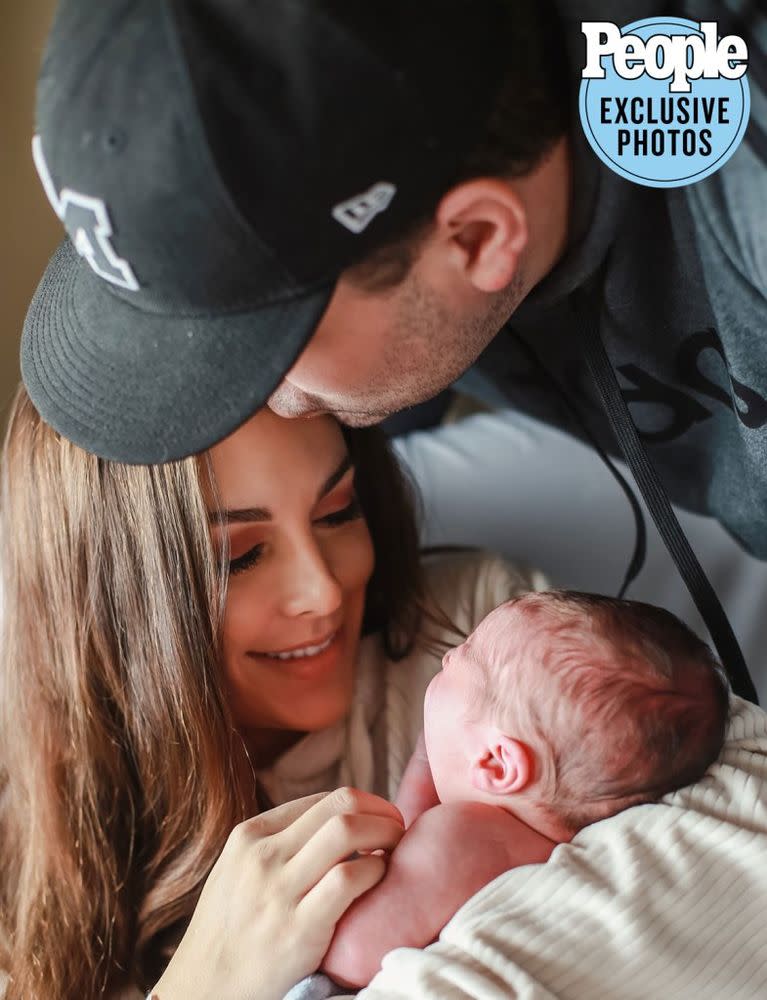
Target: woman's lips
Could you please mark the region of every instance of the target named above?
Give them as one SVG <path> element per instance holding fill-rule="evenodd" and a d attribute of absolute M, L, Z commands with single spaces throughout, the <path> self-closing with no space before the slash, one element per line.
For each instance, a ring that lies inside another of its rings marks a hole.
<path fill-rule="evenodd" d="M 276 653 L 260 653 L 252 652 L 247 655 L 260 663 L 276 667 L 280 672 L 299 677 L 310 676 L 331 671 L 335 668 L 343 643 L 343 629 L 339 628 L 325 639 L 319 642 Z"/>
<path fill-rule="evenodd" d="M 333 641 L 337 633 L 337 629 L 324 639 L 314 643 L 302 646 L 292 647 L 286 650 L 280 651 L 262 653 L 258 655 L 281 660 L 299 659 L 317 655 L 325 650 Z"/>

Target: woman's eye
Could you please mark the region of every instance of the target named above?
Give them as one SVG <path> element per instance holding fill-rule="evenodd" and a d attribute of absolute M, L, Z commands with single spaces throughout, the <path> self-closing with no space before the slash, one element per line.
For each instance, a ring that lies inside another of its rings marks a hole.
<path fill-rule="evenodd" d="M 349 504 L 340 510 L 336 511 L 317 519 L 317 523 L 319 523 L 330 526 L 337 526 L 359 518 L 362 516 L 361 506 L 357 497 L 353 497 Z"/>
<path fill-rule="evenodd" d="M 244 571 L 256 565 L 262 554 L 263 548 L 263 544 L 259 544 L 254 546 L 242 555 L 230 561 L 229 566 L 229 572 L 231 576 Z"/>
<path fill-rule="evenodd" d="M 362 509 L 357 498 L 353 497 L 347 506 L 337 511 L 332 512 L 317 519 L 315 523 L 321 524 L 325 526 L 333 527 L 341 525 L 362 517 Z M 261 543 L 254 546 L 237 558 L 231 559 L 229 563 L 229 575 L 235 575 L 254 567 L 259 561 L 263 553 L 264 545 Z"/>

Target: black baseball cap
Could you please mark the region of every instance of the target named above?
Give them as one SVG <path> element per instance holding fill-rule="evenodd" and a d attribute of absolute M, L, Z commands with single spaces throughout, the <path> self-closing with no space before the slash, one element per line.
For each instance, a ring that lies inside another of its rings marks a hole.
<path fill-rule="evenodd" d="M 25 321 L 21 353 L 23 380 L 42 417 L 67 438 L 102 457 L 132 463 L 164 462 L 202 451 L 234 430 L 263 404 L 300 353 L 324 312 L 340 273 L 425 215 L 458 174 L 463 157 L 484 125 L 503 75 L 506 41 L 513 26 L 512 0 L 119 0 L 61 0 L 52 29 L 39 80 L 34 157 L 47 194 L 68 232 L 44 274 Z"/>

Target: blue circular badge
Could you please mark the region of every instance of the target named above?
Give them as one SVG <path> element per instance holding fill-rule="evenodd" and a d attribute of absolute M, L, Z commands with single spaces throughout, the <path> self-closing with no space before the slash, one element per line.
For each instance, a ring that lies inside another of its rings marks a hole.
<path fill-rule="evenodd" d="M 580 89 L 579 108 L 584 133 L 595 152 L 606 165 L 628 180 L 651 187 L 677 187 L 697 182 L 718 170 L 734 154 L 747 128 L 751 97 L 745 75 L 746 43 L 734 36 L 717 40 L 716 25 L 667 16 L 639 20 L 621 28 L 605 22 L 583 22 L 587 46 L 587 60 Z"/>

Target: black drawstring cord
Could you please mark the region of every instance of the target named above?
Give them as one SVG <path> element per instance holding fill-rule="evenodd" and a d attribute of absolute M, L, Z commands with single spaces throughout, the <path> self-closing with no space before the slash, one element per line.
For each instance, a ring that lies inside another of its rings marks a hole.
<path fill-rule="evenodd" d="M 633 552 L 617 597 L 623 598 L 629 586 L 636 578 L 643 567 L 646 555 L 646 526 L 641 507 L 630 485 L 595 438 L 581 414 L 578 408 L 564 388 L 549 370 L 529 343 L 516 331 L 510 328 L 509 332 L 513 334 L 523 352 L 534 367 L 556 391 L 572 423 L 579 427 L 616 481 L 628 500 L 635 521 L 635 542 Z"/>
<path fill-rule="evenodd" d="M 663 487 L 640 439 L 620 390 L 615 373 L 600 337 L 597 324 L 588 321 L 586 310 L 574 302 L 573 318 L 582 349 L 614 433 L 657 528 L 698 610 L 707 626 L 717 652 L 736 694 L 756 704 L 758 697 L 737 639 L 725 612 L 719 600 L 680 526 Z"/>

